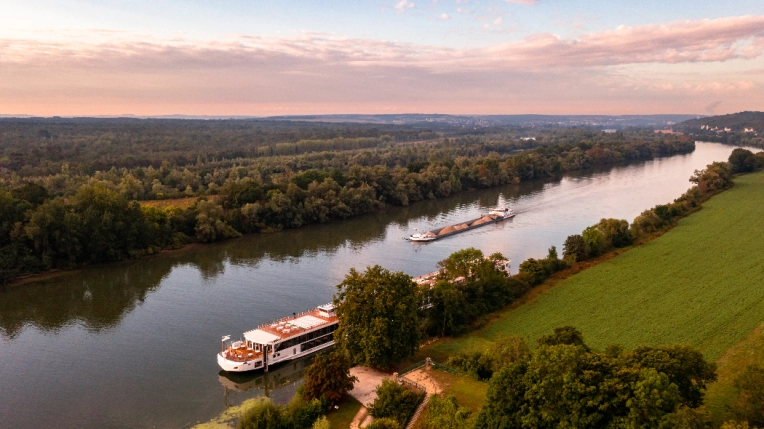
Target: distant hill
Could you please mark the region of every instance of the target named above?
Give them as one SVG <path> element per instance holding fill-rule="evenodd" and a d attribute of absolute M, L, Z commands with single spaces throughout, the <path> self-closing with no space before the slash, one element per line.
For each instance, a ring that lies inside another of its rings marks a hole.
<path fill-rule="evenodd" d="M 268 117 L 269 120 L 326 122 L 352 122 L 386 124 L 412 124 L 421 123 L 436 124 L 440 123 L 455 126 L 480 127 L 493 126 L 520 126 L 527 127 L 556 126 L 565 127 L 578 126 L 582 127 L 622 129 L 628 127 L 662 127 L 671 126 L 677 123 L 698 117 L 698 115 L 674 114 L 650 115 L 543 115 L 533 114 L 511 115 L 460 115 L 426 114 L 338 114 L 336 115 L 308 115 L 278 116 Z"/>
<path fill-rule="evenodd" d="M 734 133 L 740 133 L 744 132 L 746 128 L 753 129 L 760 134 L 764 134 L 764 112 L 759 112 L 747 111 L 733 114 L 705 117 L 686 121 L 676 125 L 674 129 L 678 131 L 693 132 L 699 132 L 709 128 L 723 130 L 728 127 Z"/>

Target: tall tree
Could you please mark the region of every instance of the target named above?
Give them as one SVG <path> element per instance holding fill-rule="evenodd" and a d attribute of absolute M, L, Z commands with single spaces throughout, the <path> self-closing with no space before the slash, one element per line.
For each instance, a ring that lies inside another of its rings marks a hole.
<path fill-rule="evenodd" d="M 310 366 L 305 369 L 305 381 L 303 389 L 303 395 L 306 400 L 317 399 L 321 398 L 322 396 L 332 404 L 338 402 L 347 392 L 353 388 L 354 382 L 359 380 L 355 377 L 350 375 L 350 361 L 341 350 L 330 353 L 322 353 L 316 356 Z"/>
<path fill-rule="evenodd" d="M 414 353 L 419 347 L 419 322 L 417 313 L 420 305 L 420 292 L 418 287 L 409 276 L 401 272 L 393 273 L 377 265 L 372 267 L 368 267 L 364 273 L 360 273 L 353 269 L 337 287 L 339 291 L 334 300 L 339 321 L 339 326 L 335 336 L 338 346 L 348 352 L 352 362 L 381 369 L 385 369 Z"/>

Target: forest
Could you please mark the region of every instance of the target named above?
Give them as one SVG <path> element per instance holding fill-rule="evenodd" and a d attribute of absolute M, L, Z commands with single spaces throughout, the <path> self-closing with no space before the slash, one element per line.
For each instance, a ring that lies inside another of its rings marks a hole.
<path fill-rule="evenodd" d="M 24 274 L 155 254 L 165 248 L 177 248 L 189 242 L 209 242 L 255 232 L 272 232 L 314 223 L 323 223 L 366 213 L 391 205 L 404 206 L 425 199 L 442 198 L 469 189 L 484 188 L 552 177 L 578 170 L 607 166 L 694 151 L 694 142 L 676 135 L 667 138 L 637 131 L 632 133 L 603 133 L 584 129 L 553 129 L 537 134 L 536 140 L 507 140 L 515 130 L 503 130 L 506 134 L 459 136 L 460 130 L 452 130 L 455 134 L 414 144 L 406 140 L 436 136 L 432 130 L 386 129 L 385 134 L 366 125 L 297 125 L 292 128 L 278 123 L 269 129 L 273 135 L 262 140 L 270 143 L 259 147 L 256 142 L 249 146 L 277 151 L 290 145 L 291 155 L 257 152 L 257 157 L 220 158 L 200 151 L 217 148 L 222 152 L 247 146 L 244 134 L 239 140 L 216 136 L 209 145 L 200 143 L 204 125 L 191 120 L 185 133 L 171 139 L 174 124 L 166 129 L 154 122 L 139 122 L 138 129 L 113 121 L 74 124 L 83 129 L 65 132 L 45 122 L 47 134 L 35 131 L 28 146 L 7 136 L 26 135 L 34 130 L 33 123 L 19 122 L 27 126 L 27 134 L 18 134 L 22 126 L 3 128 L 3 150 L 21 154 L 19 164 L 8 164 L 0 182 L 0 282 L 7 282 Z M 96 163 L 136 156 L 148 160 L 148 166 L 119 167 L 90 171 Z M 97 134 L 111 128 L 127 127 L 122 142 L 106 145 Z M 61 158 L 32 156 L 36 148 L 61 146 Z M 153 205 L 150 200 L 186 197 L 185 200 Z M 239 121 L 228 124 L 234 135 Z M 146 141 L 136 135 L 147 132 Z M 60 171 L 50 166 L 59 162 Z M 303 140 L 308 137 L 330 139 Z"/>

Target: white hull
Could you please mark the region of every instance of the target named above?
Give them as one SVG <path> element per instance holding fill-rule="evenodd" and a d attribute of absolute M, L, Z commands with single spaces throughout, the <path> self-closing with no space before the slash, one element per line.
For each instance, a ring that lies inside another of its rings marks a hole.
<path fill-rule="evenodd" d="M 226 359 L 223 352 L 217 353 L 217 360 L 220 367 L 224 370 L 230 372 L 243 372 L 257 370 L 261 370 L 265 368 L 262 358 L 254 359 L 250 361 L 242 362 L 233 361 Z M 331 341 L 303 352 L 296 352 L 290 353 L 283 351 L 277 352 L 275 358 L 273 354 L 269 354 L 268 359 L 268 367 L 280 363 L 289 361 L 310 355 L 319 351 L 324 350 L 333 346 L 335 342 Z"/>

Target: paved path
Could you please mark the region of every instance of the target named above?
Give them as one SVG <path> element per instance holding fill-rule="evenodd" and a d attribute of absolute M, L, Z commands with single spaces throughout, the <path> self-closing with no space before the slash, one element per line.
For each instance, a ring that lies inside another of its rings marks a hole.
<path fill-rule="evenodd" d="M 354 384 L 354 388 L 348 393 L 359 401 L 362 405 L 366 406 L 372 403 L 376 398 L 376 388 L 381 384 L 383 379 L 387 378 L 391 378 L 391 375 L 366 367 L 354 367 L 350 369 L 350 374 L 358 378 L 358 381 Z"/>

